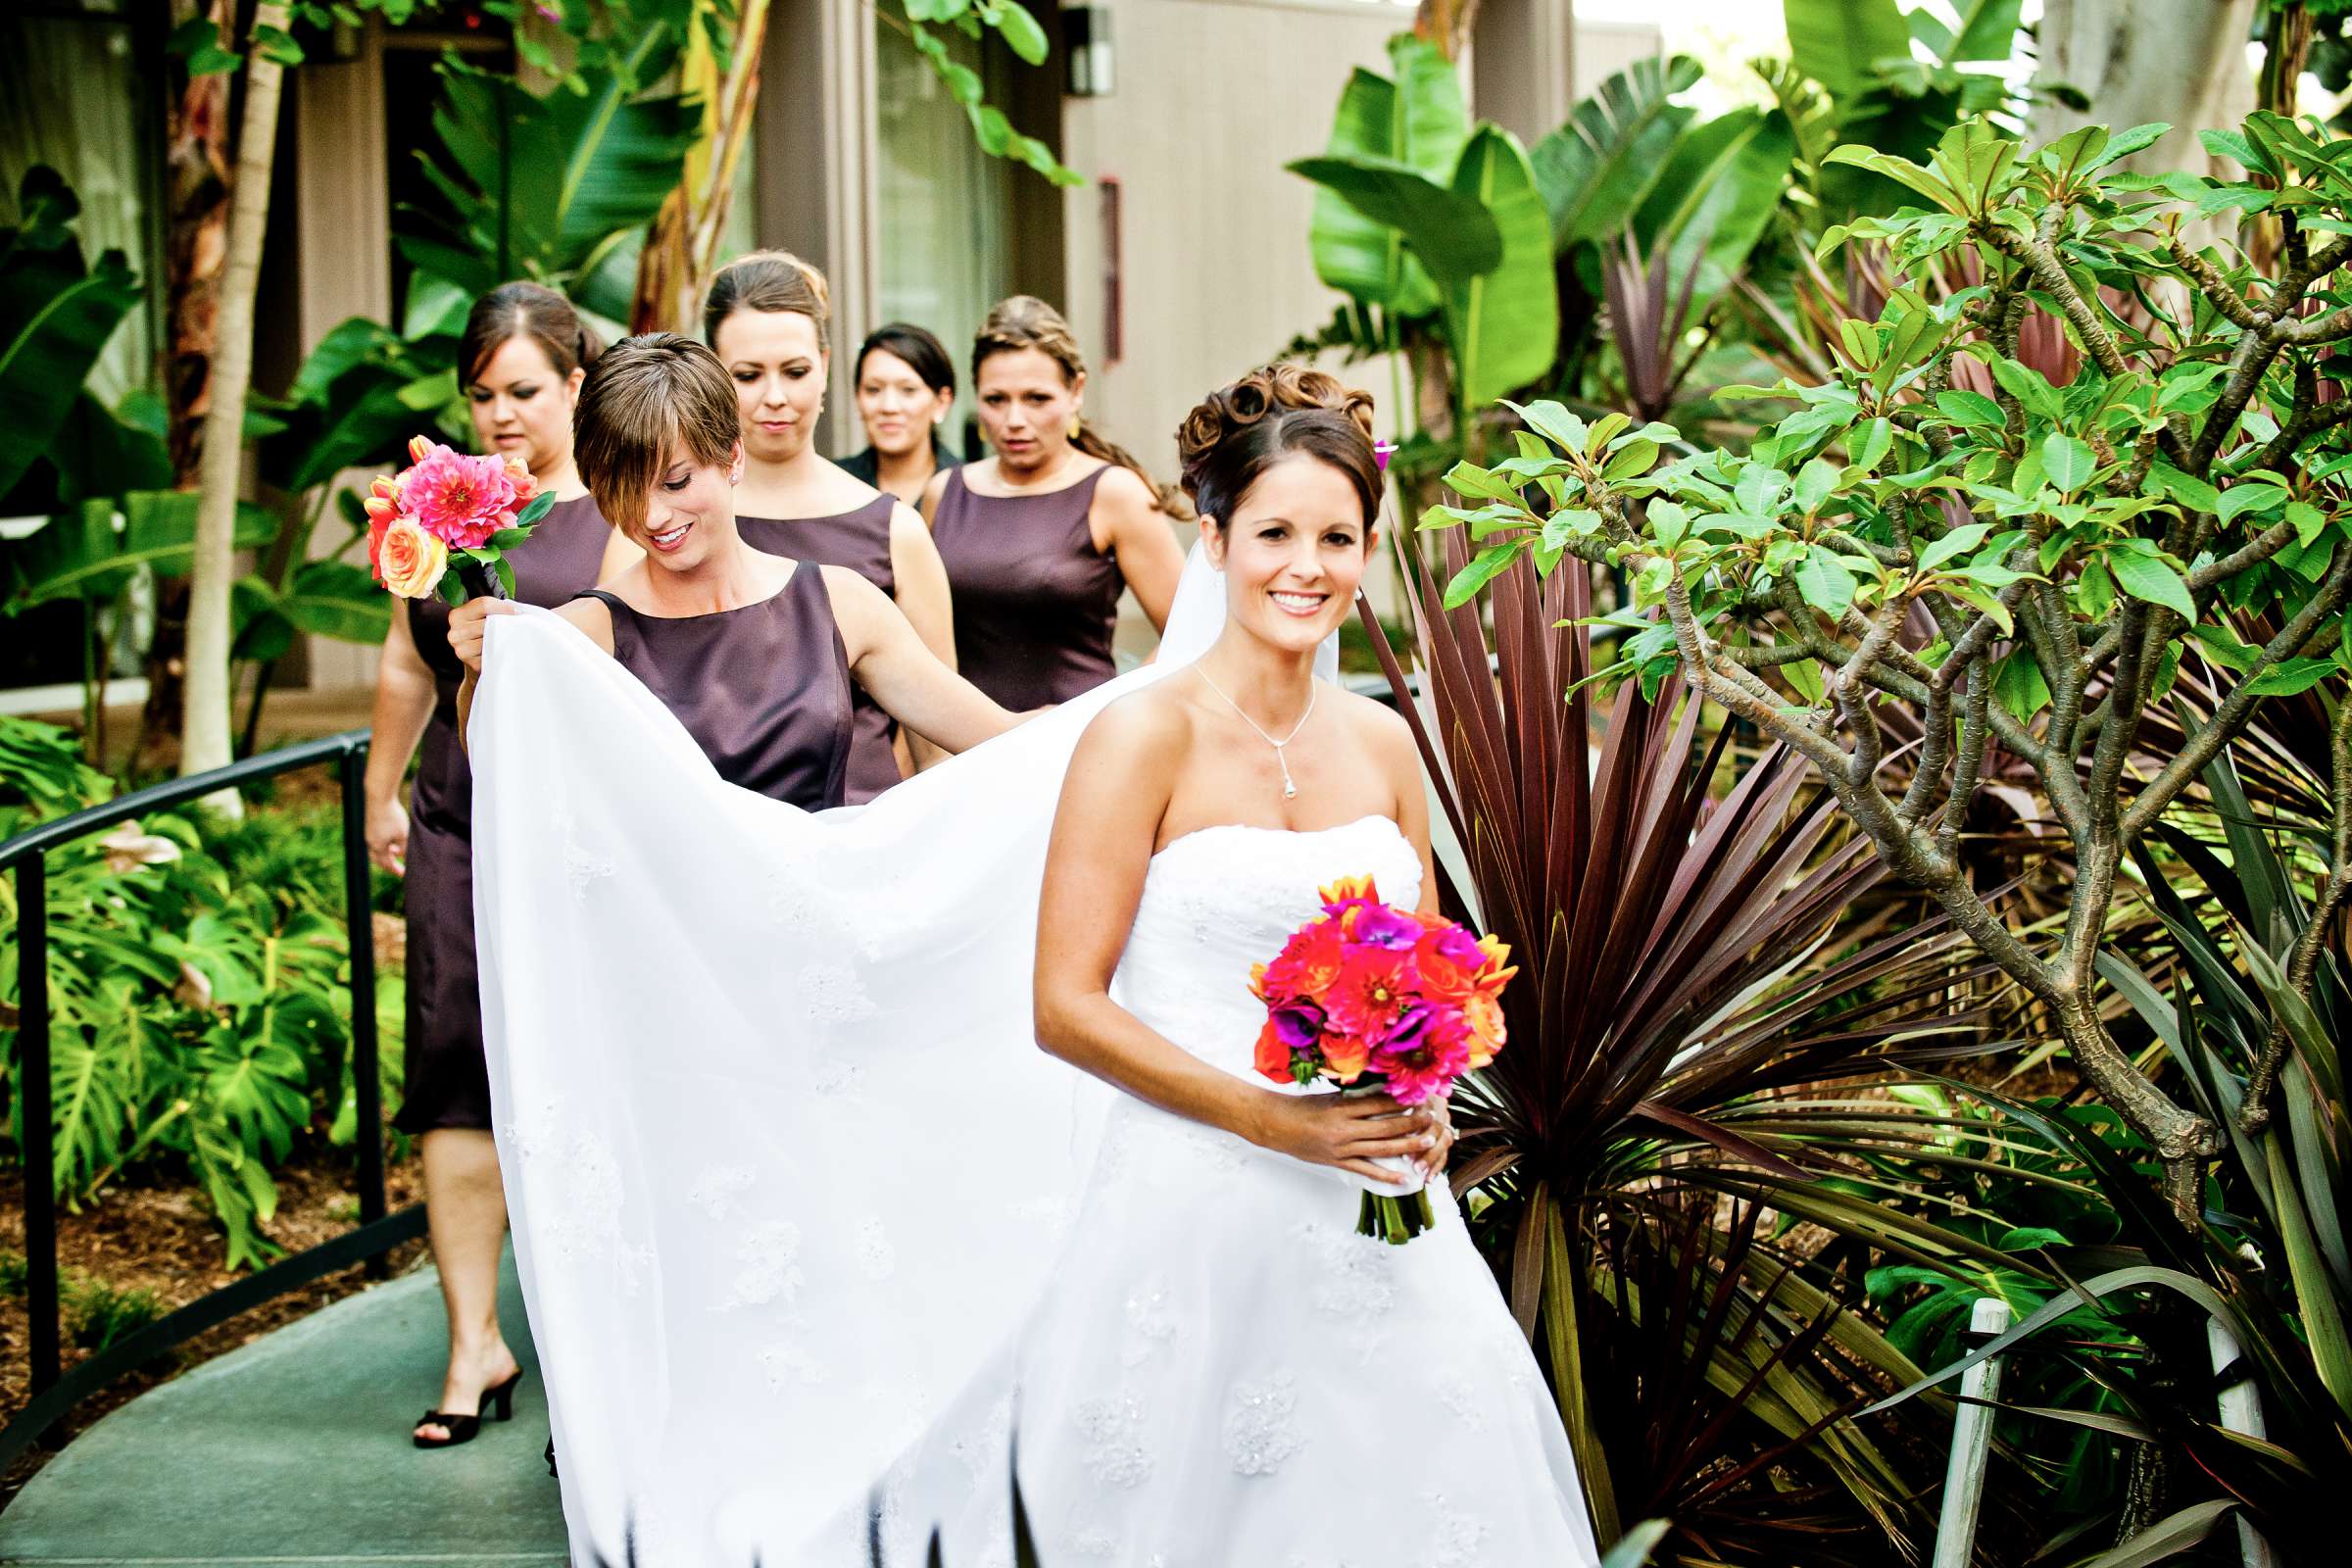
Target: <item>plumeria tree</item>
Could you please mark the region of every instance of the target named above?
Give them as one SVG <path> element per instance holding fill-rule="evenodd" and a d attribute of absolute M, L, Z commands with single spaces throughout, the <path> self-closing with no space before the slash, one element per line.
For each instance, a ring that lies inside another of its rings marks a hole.
<path fill-rule="evenodd" d="M 2345 506 L 2352 406 L 2333 348 L 2352 333 L 2352 141 L 2262 113 L 2205 143 L 2252 172 L 2245 181 L 2122 173 L 2116 164 L 2169 127 L 2084 128 L 2034 150 L 1974 120 L 1947 133 L 1925 166 L 1853 145 L 1832 155 L 1898 181 L 1919 203 L 1829 231 L 1821 254 L 1863 242 L 1886 248 L 1899 284 L 1876 320 L 1846 320 L 1828 382 L 1741 390 L 1796 403 L 1742 455 L 1707 450 L 1666 461 L 1675 430 L 1615 416 L 1589 424 L 1555 403 L 1524 407 L 1515 458 L 1450 473 L 1464 506 L 1434 508 L 1423 525 L 1466 528 L 1448 597 L 1458 604 L 1524 553 L 1546 574 L 1567 560 L 1625 567 L 1632 587 L 1622 658 L 1609 676 L 1655 689 L 1672 676 L 1801 755 L 1891 870 L 1929 894 L 2041 1007 L 2087 1079 L 2162 1159 L 2171 1203 L 2187 1220 L 2198 1212 L 2201 1161 L 2220 1148 L 2224 1129 L 2165 1092 L 2111 1036 L 2102 1020 L 2109 925 L 2134 851 L 2266 702 L 2323 687 L 2344 697 L 2352 558 Z M 2067 917 L 2054 931 L 2029 931 L 2007 920 L 1960 855 L 1960 828 L 1996 754 L 2032 772 L 2074 867 Z M 2269 214 L 2284 239 L 2274 274 L 2223 247 L 2191 248 L 2182 225 L 2229 213 Z M 2020 330 L 2037 313 L 2061 322 L 2083 365 L 2063 387 L 2019 362 Z M 2248 1130 L 2262 1126 L 2285 1035 L 2277 1032 L 2238 1115 Z M 2335 910 L 2350 870 L 2339 832 L 2320 879 L 2323 915 Z M 2352 770 L 2352 702 L 2335 701 L 2339 794 Z M 2191 706 L 2174 682 L 2192 660 L 2212 700 Z M 2307 992 L 2315 951 L 2281 956 Z M 2142 745 L 2151 719 L 2182 745 Z M 2335 922 L 2321 917 L 2297 945 L 2322 943 Z"/>

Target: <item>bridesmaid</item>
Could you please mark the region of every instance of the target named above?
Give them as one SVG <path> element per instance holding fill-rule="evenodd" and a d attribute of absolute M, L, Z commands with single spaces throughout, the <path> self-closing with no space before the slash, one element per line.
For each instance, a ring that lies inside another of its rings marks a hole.
<path fill-rule="evenodd" d="M 493 1142 L 477 995 L 470 864 L 470 777 L 458 739 L 457 700 L 463 669 L 446 641 L 449 611 L 437 600 L 396 600 L 379 668 L 367 781 L 367 833 L 373 862 L 405 877 L 408 917 L 404 1102 L 394 1125 L 419 1139 L 431 1242 L 448 1320 L 449 1353 L 440 1401 L 414 1428 L 417 1447 L 447 1446 L 472 1439 L 485 1401 L 509 1408 L 520 1370 L 499 1328 L 496 1289 L 507 1209 Z M 534 282 L 505 283 L 474 302 L 458 358 L 478 444 L 486 451 L 519 460 L 557 500 L 524 546 L 512 554 L 518 599 L 553 608 L 598 581 L 606 559 L 634 553 L 601 517 L 574 466 L 571 414 L 598 345 L 563 295 Z M 421 737 L 422 757 L 407 811 L 398 790 Z"/>
<path fill-rule="evenodd" d="M 861 345 L 854 371 L 855 400 L 870 445 L 840 465 L 845 470 L 916 506 L 935 473 L 959 466 L 960 461 L 942 439 L 941 429 L 951 413 L 956 391 L 956 371 L 944 346 L 925 327 L 896 321 L 872 331 Z"/>
<path fill-rule="evenodd" d="M 624 340 L 601 357 L 581 391 L 576 430 L 579 468 L 592 493 L 642 558 L 558 612 L 630 670 L 677 715 L 723 779 L 811 810 L 842 805 L 851 750 L 853 685 L 863 690 L 888 715 L 947 753 L 961 752 L 1018 722 L 935 657 L 890 601 L 853 569 L 760 553 L 738 530 L 733 492 L 746 470 L 735 386 L 715 356 L 703 345 L 675 334 L 653 333 Z M 461 706 L 469 707 L 487 616 L 515 609 L 487 599 L 471 601 L 452 617 L 449 643 L 469 671 Z"/>
<path fill-rule="evenodd" d="M 818 270 L 785 253 L 765 250 L 734 261 L 713 277 L 704 306 L 705 338 L 733 380 L 746 469 L 735 496 L 739 533 L 754 551 L 852 569 L 891 597 L 933 653 L 952 667 L 956 660 L 947 577 L 929 532 L 916 511 L 820 456 L 812 442 L 829 374 L 827 286 Z M 846 802 L 860 805 L 941 754 L 909 737 L 903 757 L 894 724 L 871 700 L 858 693 Z"/>
<path fill-rule="evenodd" d="M 951 585 L 959 666 L 972 683 L 1009 710 L 1024 710 L 1067 701 L 1113 675 L 1112 640 L 1121 589 L 1130 587 L 1156 631 L 1163 627 L 1184 564 L 1169 523 L 1172 505 L 1133 458 L 1087 427 L 1080 416 L 1087 372 L 1064 318 L 1040 300 L 1018 295 L 996 305 L 975 340 L 972 363 L 979 416 L 996 456 L 933 477 L 923 502 Z"/>

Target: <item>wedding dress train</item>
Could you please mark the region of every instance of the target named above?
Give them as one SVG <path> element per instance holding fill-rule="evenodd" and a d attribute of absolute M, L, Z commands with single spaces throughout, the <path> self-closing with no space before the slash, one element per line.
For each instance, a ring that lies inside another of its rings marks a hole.
<path fill-rule="evenodd" d="M 1012 1438 L 1057 1568 L 1097 1561 L 1224 1564 L 1584 1563 L 1573 1475 L 1527 1350 L 1444 1199 L 1438 1229 L 1399 1250 L 1352 1237 L 1354 1187 L 1120 1098 L 1034 1047 L 1029 995 L 1040 877 L 1058 787 L 1077 737 L 1099 708 L 1197 658 L 1222 626 L 1222 582 L 1195 554 L 1163 640 L 1160 661 L 892 790 L 871 805 L 813 815 L 725 784 L 658 699 L 567 623 L 541 611 L 493 619 L 473 722 L 477 935 L 495 1126 L 519 1269 L 550 1401 L 573 1562 L 718 1568 L 760 1562 L 858 1563 L 939 1521 L 975 1551 L 947 1562 L 1008 1560 L 999 1508 Z M 1304 836 L 1213 828 L 1157 858 L 1120 981 L 1137 1011 L 1211 1060 L 1244 1063 L 1255 1029 L 1241 979 L 1311 907 L 1317 880 L 1371 869 L 1390 898 L 1410 900 L 1417 866 L 1391 823 Z M 1061 1245 L 1082 1200 L 1084 1245 Z"/>
<path fill-rule="evenodd" d="M 1354 1234 L 1360 1188 L 1350 1175 L 1270 1153 L 1228 1134 L 1118 1095 L 1062 1254 L 1013 1351 L 904 1462 L 880 1497 L 888 1562 L 922 1563 L 932 1526 L 943 1524 L 948 1564 L 1010 1564 L 1011 1490 L 1004 1477 L 1016 1444 L 1021 1501 L 1044 1568 L 1588 1568 L 1597 1560 L 1562 1427 L 1528 1347 L 1440 1183 L 1436 1227 L 1401 1247 Z M 1247 989 L 1248 972 L 1319 909 L 1318 888 L 1344 876 L 1374 875 L 1385 898 L 1408 906 L 1419 896 L 1419 858 L 1392 820 L 1379 815 L 1313 833 L 1214 826 L 1177 838 L 1153 858 L 1113 989 L 1119 1003 L 1168 1039 L 1221 1069 L 1259 1083 L 1250 1060 L 1264 1009 Z M 847 1528 L 797 1560 L 855 1563 Z"/>

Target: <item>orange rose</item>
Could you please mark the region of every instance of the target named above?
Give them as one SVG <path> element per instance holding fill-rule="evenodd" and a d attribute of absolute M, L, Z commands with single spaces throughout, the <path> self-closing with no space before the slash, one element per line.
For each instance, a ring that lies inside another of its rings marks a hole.
<path fill-rule="evenodd" d="M 1362 1074 L 1369 1056 L 1369 1046 L 1362 1038 L 1334 1032 L 1325 1034 L 1321 1040 L 1321 1051 L 1330 1076 L 1343 1084 L 1351 1084 Z"/>
<path fill-rule="evenodd" d="M 1470 1029 L 1470 1065 L 1474 1068 L 1485 1067 L 1505 1043 L 1506 1031 L 1505 1019 L 1498 998 L 1484 990 L 1475 992 L 1461 1004 L 1463 1016 Z"/>
<path fill-rule="evenodd" d="M 447 546 L 418 526 L 413 518 L 404 516 L 395 518 L 385 529 L 378 549 L 377 571 L 385 587 L 395 595 L 414 600 L 431 595 L 447 569 Z"/>

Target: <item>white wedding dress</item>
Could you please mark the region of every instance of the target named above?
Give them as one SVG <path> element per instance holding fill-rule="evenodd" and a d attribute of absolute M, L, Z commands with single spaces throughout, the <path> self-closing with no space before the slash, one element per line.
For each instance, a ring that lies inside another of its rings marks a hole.
<path fill-rule="evenodd" d="M 1258 1568 L 1482 1563 L 1530 1568 L 1593 1561 L 1566 1450 L 1529 1352 L 1443 1194 L 1438 1229 L 1397 1250 L 1352 1235 L 1357 1188 L 1134 1102 L 1035 1049 L 1029 988 L 1045 844 L 1071 748 L 1095 711 L 1205 651 L 1223 623 L 1223 583 L 1195 556 L 1157 662 L 852 809 L 811 814 L 724 784 L 674 717 L 619 664 L 546 612 L 495 618 L 471 726 L 477 931 L 494 1122 L 526 1304 L 548 1391 L 573 1562 L 671 1568 L 919 1561 L 933 1522 L 949 1535 L 948 1568 L 1007 1561 L 1011 1443 L 1049 1568 L 1103 1562 Z M 1257 1027 L 1246 973 L 1314 908 L 1318 883 L 1370 870 L 1392 900 L 1412 901 L 1419 866 L 1393 824 L 1379 818 L 1313 835 L 1210 828 L 1156 857 L 1119 978 L 1126 1004 L 1187 1048 L 1242 1073 Z"/>
<path fill-rule="evenodd" d="M 1437 1225 L 1402 1247 L 1354 1234 L 1361 1188 L 1349 1175 L 1273 1155 L 1231 1135 L 1118 1095 L 1062 1254 L 1014 1349 L 904 1464 L 882 1495 L 885 1561 L 919 1564 L 937 1521 L 950 1564 L 1011 1564 L 1009 1452 L 1016 1441 L 1022 1504 L 1044 1568 L 1588 1568 L 1597 1560 L 1560 1421 L 1527 1346 L 1442 1184 L 1432 1191 Z M 1379 815 L 1312 833 L 1213 826 L 1176 839 L 1152 858 L 1113 995 L 1143 1022 L 1214 1066 L 1261 1085 L 1250 1058 L 1264 1011 L 1247 988 L 1248 972 L 1321 908 L 1317 889 L 1343 876 L 1374 875 L 1385 898 L 1409 906 L 1419 897 L 1420 860 L 1393 820 Z M 808 1562 L 853 1562 L 842 1531 Z"/>

